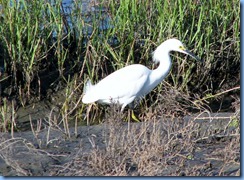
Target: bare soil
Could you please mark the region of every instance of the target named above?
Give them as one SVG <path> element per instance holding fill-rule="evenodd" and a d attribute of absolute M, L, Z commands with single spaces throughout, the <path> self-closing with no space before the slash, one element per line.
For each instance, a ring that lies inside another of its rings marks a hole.
<path fill-rule="evenodd" d="M 193 116 L 185 116 L 184 118 L 170 119 L 158 117 L 158 120 L 153 120 L 149 122 L 133 123 L 120 121 L 116 119 L 111 119 L 101 125 L 87 126 L 81 126 L 77 128 L 70 128 L 70 137 L 67 137 L 63 130 L 50 126 L 40 130 L 27 131 L 23 132 L 5 133 L 0 133 L 0 174 L 4 176 L 48 176 L 52 175 L 63 176 L 104 176 L 108 175 L 131 176 L 240 176 L 240 140 L 239 117 L 232 113 L 204 113 Z"/>

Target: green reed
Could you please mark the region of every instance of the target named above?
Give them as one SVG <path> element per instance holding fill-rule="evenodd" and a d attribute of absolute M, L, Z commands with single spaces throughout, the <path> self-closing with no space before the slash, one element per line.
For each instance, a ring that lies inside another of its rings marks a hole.
<path fill-rule="evenodd" d="M 67 73 L 68 66 L 77 70 L 73 72 L 83 85 L 88 78 L 95 83 L 112 72 L 129 64 L 140 63 L 152 68 L 151 54 L 159 44 L 169 38 L 175 37 L 184 42 L 187 48 L 204 60 L 204 64 L 197 63 L 189 57 L 173 52 L 173 67 L 170 74 L 165 80 L 181 92 L 188 95 L 196 94 L 202 97 L 218 92 L 225 88 L 232 87 L 239 84 L 238 74 L 240 70 L 240 3 L 236 0 L 224 2 L 213 0 L 200 2 L 196 0 L 192 1 L 186 0 L 167 1 L 153 0 L 102 0 L 94 6 L 101 10 L 95 13 L 91 12 L 88 16 L 93 19 L 91 23 L 86 23 L 84 14 L 81 12 L 82 6 L 81 2 L 75 1 L 70 17 L 74 27 L 67 25 L 67 18 L 62 10 L 61 0 L 55 2 L 34 0 L 30 1 L 13 1 L 11 5 L 8 1 L 0 1 L 2 8 L 2 17 L 0 26 L 1 32 L 0 40 L 3 45 L 5 68 L 11 76 L 11 88 L 18 92 L 20 97 L 35 94 L 35 89 L 31 91 L 31 87 L 39 77 L 41 72 L 54 66 L 43 67 L 42 65 L 53 64 L 61 77 Z M 105 17 L 104 14 L 109 15 L 111 28 L 101 30 L 100 24 Z M 86 33 L 88 26 L 92 29 L 91 34 Z M 162 83 L 157 90 L 161 91 Z M 153 91 L 152 95 L 158 96 Z"/>
<path fill-rule="evenodd" d="M 175 37 L 183 41 L 189 49 L 204 60 L 204 66 L 192 62 L 188 56 L 186 61 L 181 59 L 187 57 L 177 58 L 171 74 L 168 79 L 172 80 L 175 87 L 179 88 L 188 93 L 189 86 L 194 86 L 201 89 L 201 86 L 208 86 L 208 91 L 214 92 L 220 90 L 222 87 L 210 89 L 212 83 L 208 74 L 214 71 L 221 73 L 232 73 L 229 71 L 222 71 L 227 65 L 229 70 L 231 64 L 235 65 L 240 63 L 240 17 L 239 19 L 240 8 L 239 1 L 230 1 L 223 3 L 214 0 L 205 2 L 193 1 L 181 1 L 181 0 L 169 2 L 169 1 L 114 1 L 110 0 L 109 9 L 111 9 L 111 14 L 114 24 L 114 29 L 110 31 L 108 37 L 115 36 L 118 38 L 119 42 L 118 46 L 113 48 L 114 51 L 112 56 L 113 60 L 120 63 L 125 64 L 137 62 L 142 62 L 147 65 L 151 59 L 151 55 L 149 52 L 156 48 L 155 44 L 158 45 L 165 40 L 171 37 Z M 215 82 L 219 81 L 219 77 L 215 77 Z M 111 53 L 111 48 L 105 45 Z M 117 54 L 116 58 L 114 54 Z"/>

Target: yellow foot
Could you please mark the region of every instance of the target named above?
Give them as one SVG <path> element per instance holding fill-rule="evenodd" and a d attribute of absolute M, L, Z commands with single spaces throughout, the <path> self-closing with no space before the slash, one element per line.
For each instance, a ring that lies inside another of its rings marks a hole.
<path fill-rule="evenodd" d="M 135 115 L 133 110 L 129 109 L 128 111 L 128 115 L 126 119 L 125 120 L 125 121 L 130 122 L 131 118 L 133 118 L 131 119 L 137 122 L 141 122 L 140 121 L 136 116 L 137 115 Z M 130 116 L 130 112 L 132 111 L 132 113 Z"/>
<path fill-rule="evenodd" d="M 132 111 L 132 115 L 131 116 L 134 121 L 139 122 L 141 121 L 135 116 L 133 109 Z"/>

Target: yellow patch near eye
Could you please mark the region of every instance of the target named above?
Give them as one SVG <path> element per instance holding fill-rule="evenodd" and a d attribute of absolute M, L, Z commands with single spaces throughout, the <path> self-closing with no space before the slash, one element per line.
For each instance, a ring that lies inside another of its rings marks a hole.
<path fill-rule="evenodd" d="M 179 49 L 184 50 L 186 49 L 182 46 L 179 46 Z"/>

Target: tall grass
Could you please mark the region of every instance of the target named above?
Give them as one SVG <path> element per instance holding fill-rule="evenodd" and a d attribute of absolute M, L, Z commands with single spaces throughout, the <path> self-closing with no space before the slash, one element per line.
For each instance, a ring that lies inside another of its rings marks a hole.
<path fill-rule="evenodd" d="M 224 73 L 230 74 L 229 64 L 232 63 L 236 65 L 240 62 L 240 19 L 239 15 L 240 11 L 239 5 L 239 1 L 220 3 L 216 1 L 210 1 L 202 2 L 196 1 L 190 2 L 176 1 L 172 2 L 150 1 L 117 1 L 110 4 L 116 8 L 110 8 L 113 17 L 114 27 L 112 34 L 116 36 L 119 40 L 119 48 L 113 48 L 120 56 L 117 58 L 126 63 L 129 55 L 131 64 L 135 59 L 140 58 L 137 62 L 144 61 L 150 61 L 151 51 L 156 48 L 154 44 L 158 45 L 169 37 L 176 37 L 184 42 L 188 48 L 204 60 L 205 65 L 198 68 L 196 72 L 191 72 L 196 69 L 196 64 L 189 61 L 182 61 L 182 58 L 178 58 L 170 77 L 175 87 L 187 90 L 192 83 L 196 88 L 204 84 L 210 86 L 213 82 L 209 81 L 209 71 L 219 73 L 219 66 L 225 67 L 227 71 L 221 71 Z M 215 81 L 219 81 L 219 76 L 213 77 Z M 138 51 L 141 56 L 135 56 Z M 220 90 L 215 87 L 212 91 Z M 178 79 L 183 79 L 181 83 Z"/>
<path fill-rule="evenodd" d="M 91 57 L 90 61 L 87 65 L 88 71 L 92 71 L 88 76 L 93 80 L 97 81 L 114 71 L 129 64 L 138 63 L 151 67 L 151 52 L 161 43 L 168 38 L 175 37 L 183 41 L 187 47 L 203 60 L 204 64 L 199 64 L 189 57 L 183 56 L 179 54 L 173 54 L 173 65 L 172 71 L 166 80 L 171 88 L 175 89 L 181 94 L 185 95 L 190 98 L 191 106 L 199 106 L 193 103 L 194 99 L 210 97 L 209 100 L 215 100 L 220 97 L 213 95 L 239 85 L 240 63 L 240 8 L 239 1 L 230 1 L 222 3 L 213 0 L 201 2 L 199 1 L 192 1 L 184 2 L 180 0 L 176 1 L 151 1 L 147 0 L 143 1 L 116 1 L 110 0 L 108 4 L 106 0 L 102 4 L 108 8 L 111 19 L 113 28 L 103 33 L 103 37 L 101 41 L 91 41 L 91 45 L 96 52 L 91 51 L 91 54 L 96 54 L 101 57 Z M 110 37 L 116 37 L 117 43 L 112 45 L 108 43 Z M 161 87 L 167 85 L 164 83 L 158 86 L 157 92 L 164 94 Z M 158 93 L 150 93 L 155 96 L 154 100 L 158 98 Z M 96 73 L 101 71 L 103 73 Z"/>
<path fill-rule="evenodd" d="M 4 58 L 5 70 L 12 76 L 11 81 L 12 91 L 20 91 L 19 96 L 25 95 L 28 100 L 31 94 L 37 94 L 30 89 L 34 82 L 34 80 L 39 78 L 40 72 L 46 71 L 46 68 L 51 68 L 53 64 L 57 64 L 60 75 L 63 75 L 64 63 L 67 59 L 68 50 L 64 45 L 64 39 L 68 39 L 69 32 L 63 30 L 65 26 L 63 19 L 62 20 L 63 15 L 60 9 L 61 1 L 55 1 L 55 4 L 47 1 L 29 1 L 21 0 L 19 1 L 2 1 L 1 6 L 3 10 L 3 22 L 1 25 L 2 32 L 1 37 L 1 43 L 3 43 L 7 52 Z"/>
<path fill-rule="evenodd" d="M 143 0 L 103 0 L 99 3 L 91 2 L 88 8 L 92 7 L 86 15 L 81 11 L 83 5 L 79 2 L 74 2 L 72 11 L 69 15 L 63 13 L 61 1 L 21 1 L 1 1 L 2 17 L 0 26 L 1 32 L 0 40 L 4 59 L 4 64 L 6 71 L 11 77 L 7 89 L 11 89 L 8 94 L 18 93 L 17 99 L 21 101 L 23 105 L 31 100 L 32 95 L 40 97 L 46 97 L 42 93 L 43 87 L 50 88 L 53 83 L 57 84 L 61 82 L 67 85 L 66 98 L 74 93 L 70 88 L 69 84 L 77 84 L 78 77 L 82 86 L 89 77 L 95 83 L 112 72 L 129 64 L 140 63 L 152 68 L 151 54 L 156 47 L 168 38 L 175 37 L 184 42 L 189 49 L 204 60 L 204 65 L 196 63 L 189 57 L 173 53 L 173 67 L 169 76 L 164 80 L 168 83 L 161 83 L 155 91 L 150 94 L 148 99 L 156 102 L 162 95 L 167 94 L 162 87 L 167 86 L 176 90 L 181 94 L 191 97 L 192 102 L 196 98 L 200 99 L 209 96 L 217 98 L 213 95 L 239 85 L 240 63 L 240 5 L 238 0 L 223 2 L 213 0 L 207 1 L 185 1 L 179 0 L 175 1 Z M 42 75 L 52 76 L 52 72 L 58 72 L 57 78 L 50 83 L 46 83 Z M 67 99 L 69 106 L 63 106 L 64 113 L 75 107 Z M 101 23 L 105 20 L 110 22 L 107 28 L 102 28 Z M 78 111 L 77 117 L 86 112 L 82 105 L 82 112 Z M 72 22 L 72 26 L 67 23 L 68 19 Z M 92 19 L 89 23 L 86 18 Z"/>

